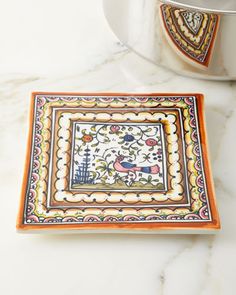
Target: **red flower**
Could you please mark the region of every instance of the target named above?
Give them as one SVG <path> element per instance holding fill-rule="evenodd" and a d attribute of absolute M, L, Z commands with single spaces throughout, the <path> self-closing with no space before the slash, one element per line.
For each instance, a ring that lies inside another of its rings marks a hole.
<path fill-rule="evenodd" d="M 154 139 L 152 138 L 150 138 L 145 141 L 145 142 L 147 146 L 153 146 L 157 145 L 158 142 Z"/>
<path fill-rule="evenodd" d="M 83 142 L 91 142 L 93 139 L 94 138 L 90 135 L 85 135 L 87 134 L 83 135 L 83 137 L 81 138 Z"/>
<path fill-rule="evenodd" d="M 117 133 L 120 129 L 121 128 L 117 125 L 112 125 L 110 128 L 110 129 L 112 133 Z"/>

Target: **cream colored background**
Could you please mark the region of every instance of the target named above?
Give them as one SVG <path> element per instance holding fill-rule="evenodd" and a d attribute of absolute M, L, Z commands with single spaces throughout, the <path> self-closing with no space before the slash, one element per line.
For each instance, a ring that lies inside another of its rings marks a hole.
<path fill-rule="evenodd" d="M 9 295 L 37 295 L 42 294 L 73 295 L 92 295 L 96 294 L 109 295 L 133 294 L 138 295 L 159 295 L 186 294 L 197 295 L 235 294 L 236 254 L 236 196 L 235 165 L 236 137 L 235 133 L 236 119 L 236 84 L 228 82 L 213 82 L 188 79 L 152 65 L 122 46 L 110 30 L 104 18 L 101 0 L 69 0 L 65 1 L 27 0 L 0 0 L 0 169 L 1 223 L 0 264 L 0 294 Z M 201 92 L 206 94 L 206 113 L 212 163 L 217 198 L 220 211 L 223 230 L 216 236 L 196 236 L 158 235 L 154 236 L 132 235 L 90 235 L 86 236 L 72 235 L 21 235 L 15 233 L 15 222 L 23 170 L 27 128 L 28 99 L 30 92 L 35 90 L 54 91 L 114 91 L 151 92 Z"/>

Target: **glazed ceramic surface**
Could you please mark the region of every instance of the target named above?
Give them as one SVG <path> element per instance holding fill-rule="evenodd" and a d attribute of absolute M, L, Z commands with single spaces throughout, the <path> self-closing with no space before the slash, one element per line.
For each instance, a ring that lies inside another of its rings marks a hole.
<path fill-rule="evenodd" d="M 34 93 L 31 100 L 31 112 L 29 142 L 19 217 L 17 226 L 19 230 L 75 230 L 82 231 L 91 230 L 135 232 L 141 231 L 154 232 L 172 230 L 183 232 L 206 232 L 219 229 L 219 221 L 215 203 L 207 151 L 203 111 L 203 96 L 196 94 L 142 94 L 138 95 L 126 94 L 80 94 Z"/>

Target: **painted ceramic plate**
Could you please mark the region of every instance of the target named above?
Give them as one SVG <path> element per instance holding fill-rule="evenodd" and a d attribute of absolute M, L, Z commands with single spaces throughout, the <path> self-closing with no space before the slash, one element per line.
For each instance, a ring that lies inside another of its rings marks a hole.
<path fill-rule="evenodd" d="M 219 229 L 219 220 L 216 208 L 212 180 L 209 166 L 203 108 L 203 96 L 199 94 L 85 94 L 33 93 L 31 101 L 29 140 L 17 229 L 26 232 L 32 231 L 107 232 L 142 232 L 153 233 L 157 232 L 208 233 Z"/>

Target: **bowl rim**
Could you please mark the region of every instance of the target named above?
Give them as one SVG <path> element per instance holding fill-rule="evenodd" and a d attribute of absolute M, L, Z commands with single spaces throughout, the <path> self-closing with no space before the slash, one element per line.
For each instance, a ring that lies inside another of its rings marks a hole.
<path fill-rule="evenodd" d="M 181 3 L 181 1 L 171 0 L 160 0 L 162 3 L 169 4 L 182 8 L 187 8 L 200 11 L 211 13 L 223 14 L 228 15 L 232 15 L 236 14 L 236 9 L 234 10 L 227 10 L 214 8 L 210 8 L 199 6 L 195 5 L 197 6 L 191 4 Z"/>

